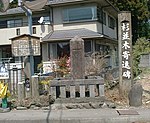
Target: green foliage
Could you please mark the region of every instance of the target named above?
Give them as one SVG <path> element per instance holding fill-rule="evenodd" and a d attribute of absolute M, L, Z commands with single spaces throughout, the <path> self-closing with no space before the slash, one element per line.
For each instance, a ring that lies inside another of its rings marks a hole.
<path fill-rule="evenodd" d="M 133 43 L 135 43 L 138 38 L 143 37 L 150 38 L 150 33 L 148 33 L 150 30 L 150 25 L 148 23 L 148 19 L 150 19 L 150 0 L 110 0 L 110 2 L 112 2 L 115 7 L 119 8 L 120 11 L 131 11 L 132 19 L 132 27 L 133 39 Z"/>
<path fill-rule="evenodd" d="M 138 67 L 140 60 L 141 53 L 142 54 L 150 53 L 150 42 L 145 39 L 146 38 L 139 38 L 136 42 L 134 46 L 133 47 L 133 72 L 134 76 L 137 76 L 140 72 L 141 71 L 139 67 Z"/>
<path fill-rule="evenodd" d="M 37 66 L 38 71 L 39 70 L 43 68 L 43 62 L 39 63 Z"/>
<path fill-rule="evenodd" d="M 68 66 L 68 63 L 69 57 L 65 55 L 66 56 L 64 56 L 59 59 L 58 60 L 57 65 L 58 67 L 56 71 L 58 71 L 56 72 L 62 74 L 62 76 L 65 75 L 69 74 L 70 70 L 70 66 Z"/>
<path fill-rule="evenodd" d="M 0 12 L 2 10 L 3 4 L 1 0 L 0 3 Z"/>

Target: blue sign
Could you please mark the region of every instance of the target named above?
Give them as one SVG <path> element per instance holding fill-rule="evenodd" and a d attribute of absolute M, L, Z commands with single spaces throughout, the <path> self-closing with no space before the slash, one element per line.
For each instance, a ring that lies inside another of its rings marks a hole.
<path fill-rule="evenodd" d="M 9 79 L 9 72 L 7 68 L 6 68 L 4 64 L 1 64 L 0 67 L 0 79 Z"/>

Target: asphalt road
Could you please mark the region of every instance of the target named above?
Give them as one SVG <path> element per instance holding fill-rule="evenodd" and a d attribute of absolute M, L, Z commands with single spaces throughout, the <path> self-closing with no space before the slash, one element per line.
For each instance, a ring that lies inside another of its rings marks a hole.
<path fill-rule="evenodd" d="M 137 108 L 135 109 L 131 109 L 138 112 L 138 115 L 118 115 L 120 114 L 116 111 L 119 109 L 80 109 L 62 110 L 15 110 L 5 113 L 0 113 L 0 123 L 150 123 L 150 109 Z"/>

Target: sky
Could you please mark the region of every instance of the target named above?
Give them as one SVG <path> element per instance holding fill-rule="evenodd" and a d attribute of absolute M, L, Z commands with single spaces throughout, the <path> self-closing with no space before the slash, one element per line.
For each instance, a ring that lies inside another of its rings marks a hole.
<path fill-rule="evenodd" d="M 12 1 L 14 0 L 10 0 L 10 4 Z"/>

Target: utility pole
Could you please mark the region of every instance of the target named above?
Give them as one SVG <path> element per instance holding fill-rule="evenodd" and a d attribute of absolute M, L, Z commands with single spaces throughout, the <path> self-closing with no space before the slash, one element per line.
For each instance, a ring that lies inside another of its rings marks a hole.
<path fill-rule="evenodd" d="M 18 6 L 20 7 L 26 12 L 28 19 L 29 33 L 29 35 L 32 36 L 32 11 L 24 6 L 22 6 L 21 1 L 22 0 L 18 0 Z M 30 61 L 30 74 L 31 76 L 34 75 L 34 63 L 33 52 L 31 38 L 30 36 L 29 40 L 29 47 L 30 55 L 29 54 Z"/>

